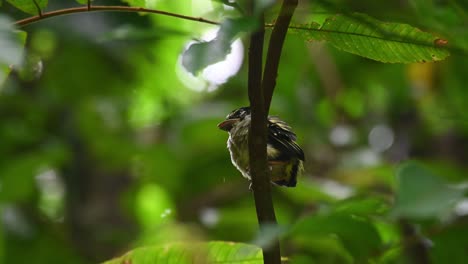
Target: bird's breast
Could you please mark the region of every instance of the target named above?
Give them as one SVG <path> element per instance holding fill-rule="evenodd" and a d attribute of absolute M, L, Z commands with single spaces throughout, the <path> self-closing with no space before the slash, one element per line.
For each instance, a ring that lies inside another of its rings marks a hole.
<path fill-rule="evenodd" d="M 248 145 L 248 134 L 234 134 L 232 132 L 228 140 L 228 147 L 233 165 L 242 173 L 244 177 L 250 179 L 248 171 L 249 164 Z"/>

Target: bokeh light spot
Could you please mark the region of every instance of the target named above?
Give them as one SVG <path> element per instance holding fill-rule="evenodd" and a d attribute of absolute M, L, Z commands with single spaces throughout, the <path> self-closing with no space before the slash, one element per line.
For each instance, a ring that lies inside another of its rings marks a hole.
<path fill-rule="evenodd" d="M 337 125 L 332 129 L 330 133 L 329 138 L 332 144 L 336 146 L 344 146 L 349 145 L 353 142 L 355 137 L 354 132 L 352 128 L 346 125 Z"/>
<path fill-rule="evenodd" d="M 200 211 L 199 217 L 202 224 L 208 227 L 213 227 L 217 225 L 219 221 L 219 214 L 217 209 L 215 208 L 205 208 Z"/>
<path fill-rule="evenodd" d="M 165 190 L 156 184 L 149 184 L 143 186 L 138 192 L 136 196 L 136 211 L 138 219 L 143 227 L 152 228 L 157 225 L 168 219 L 172 219 L 172 209 L 173 205 L 171 200 L 169 196 Z"/>
<path fill-rule="evenodd" d="M 386 125 L 385 124 L 381 124 L 374 127 L 373 127 L 369 134 L 368 139 L 369 144 L 374 151 L 378 152 L 382 152 L 386 150 L 391 147 L 394 141 L 394 134 L 392 129 Z"/>

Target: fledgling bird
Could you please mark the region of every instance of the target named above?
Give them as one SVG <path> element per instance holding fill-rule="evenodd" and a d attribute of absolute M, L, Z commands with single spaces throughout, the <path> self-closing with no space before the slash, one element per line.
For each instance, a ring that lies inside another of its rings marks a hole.
<path fill-rule="evenodd" d="M 271 181 L 277 185 L 289 187 L 295 187 L 297 183 L 297 177 L 303 170 L 304 152 L 296 142 L 296 136 L 289 125 L 275 116 L 268 116 L 267 125 L 267 156 L 268 162 L 271 172 Z M 242 107 L 231 112 L 226 118 L 226 120 L 217 125 L 219 128 L 228 132 L 229 136 L 227 143 L 233 165 L 240 171 L 245 178 L 251 180 L 249 170 L 248 133 L 250 127 L 251 117 L 250 107 Z"/>

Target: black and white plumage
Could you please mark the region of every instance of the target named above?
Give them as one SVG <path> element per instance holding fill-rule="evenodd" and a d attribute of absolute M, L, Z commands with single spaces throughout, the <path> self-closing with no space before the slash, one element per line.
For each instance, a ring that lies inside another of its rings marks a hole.
<path fill-rule="evenodd" d="M 297 176 L 302 172 L 303 168 L 304 155 L 303 151 L 296 142 L 296 136 L 289 125 L 275 116 L 269 116 L 267 123 L 268 127 L 267 148 L 268 163 L 271 171 L 271 181 L 278 185 L 290 187 L 295 187 L 297 183 Z M 221 122 L 217 127 L 228 132 L 229 136 L 227 143 L 233 165 L 241 172 L 244 177 L 250 180 L 249 169 L 248 138 L 248 133 L 251 120 L 250 107 L 242 107 L 233 111 L 227 116 L 225 121 Z"/>

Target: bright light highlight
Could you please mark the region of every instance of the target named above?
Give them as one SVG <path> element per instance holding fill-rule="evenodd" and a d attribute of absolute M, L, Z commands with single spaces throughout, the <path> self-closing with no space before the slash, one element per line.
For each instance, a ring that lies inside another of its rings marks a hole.
<path fill-rule="evenodd" d="M 231 51 L 224 60 L 211 65 L 205 68 L 198 76 L 194 76 L 183 67 L 182 62 L 182 55 L 180 55 L 177 63 L 176 72 L 179 78 L 185 86 L 192 90 L 200 92 L 205 91 L 211 92 L 216 90 L 221 85 L 225 83 L 231 77 L 237 73 L 242 65 L 243 60 L 244 48 L 240 39 L 236 39 L 231 45 Z M 219 27 L 214 30 L 210 30 L 203 35 L 201 39 L 205 41 L 209 41 L 215 38 Z M 188 49 L 190 45 L 194 44 L 196 42 L 190 41 L 184 49 Z"/>

